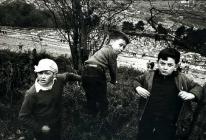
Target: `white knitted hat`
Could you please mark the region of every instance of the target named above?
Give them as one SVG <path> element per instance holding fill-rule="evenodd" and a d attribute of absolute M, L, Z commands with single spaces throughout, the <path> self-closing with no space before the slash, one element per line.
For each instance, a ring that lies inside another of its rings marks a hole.
<path fill-rule="evenodd" d="M 58 73 L 58 66 L 57 65 L 53 60 L 49 59 L 45 58 L 47 59 L 41 59 L 36 67 L 36 65 L 33 67 L 35 68 L 34 72 L 39 72 L 47 70 L 51 71 L 55 73 Z"/>

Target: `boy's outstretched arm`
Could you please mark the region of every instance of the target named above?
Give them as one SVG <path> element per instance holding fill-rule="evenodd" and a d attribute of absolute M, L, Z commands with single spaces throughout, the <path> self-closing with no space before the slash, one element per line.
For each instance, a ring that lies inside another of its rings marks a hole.
<path fill-rule="evenodd" d="M 77 74 L 73 73 L 69 73 L 68 71 L 66 78 L 67 76 L 67 81 L 81 81 L 81 76 Z"/>
<path fill-rule="evenodd" d="M 143 87 L 144 87 L 144 85 L 146 78 L 146 74 L 148 73 L 145 73 L 140 75 L 134 79 L 133 85 L 135 88 L 135 90 L 138 86 Z"/>
<path fill-rule="evenodd" d="M 133 85 L 135 88 L 135 90 L 138 94 L 139 95 L 144 98 L 146 98 L 150 96 L 150 92 L 144 87 L 144 85 L 146 78 L 145 78 L 147 73 L 145 73 L 137 77 L 134 81 Z"/>
<path fill-rule="evenodd" d="M 58 74 L 57 73 L 57 77 L 58 77 L 64 80 L 65 82 L 70 81 L 81 81 L 81 76 L 77 74 L 68 72 L 64 72 L 66 73 Z"/>
<path fill-rule="evenodd" d="M 138 94 L 139 95 L 144 98 L 146 98 L 150 96 L 150 92 L 144 88 L 143 88 L 139 86 L 136 88 L 136 90 Z"/>
<path fill-rule="evenodd" d="M 185 84 L 186 82 L 187 88 L 188 88 L 186 92 L 187 92 L 194 95 L 194 97 L 195 95 L 194 100 L 199 102 L 201 100 L 202 96 L 202 87 L 197 83 L 190 79 L 185 76 L 185 82 L 186 80 Z M 187 95 L 191 97 L 189 94 Z M 185 90 L 183 89 L 182 89 L 183 91 Z"/>
<path fill-rule="evenodd" d="M 184 91 L 180 91 L 178 95 L 178 96 L 184 100 L 191 100 L 195 99 L 195 95 L 191 93 Z"/>

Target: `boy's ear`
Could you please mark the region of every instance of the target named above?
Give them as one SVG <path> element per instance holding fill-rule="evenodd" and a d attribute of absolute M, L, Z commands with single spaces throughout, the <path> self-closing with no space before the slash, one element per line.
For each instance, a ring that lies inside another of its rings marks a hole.
<path fill-rule="evenodd" d="M 105 44 L 108 45 L 109 44 L 111 39 L 110 38 L 108 35 L 105 40 Z"/>

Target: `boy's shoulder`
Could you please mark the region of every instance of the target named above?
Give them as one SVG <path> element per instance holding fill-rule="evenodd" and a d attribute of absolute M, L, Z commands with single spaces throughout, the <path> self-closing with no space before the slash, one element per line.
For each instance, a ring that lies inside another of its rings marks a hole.
<path fill-rule="evenodd" d="M 186 74 L 182 73 L 183 72 L 178 72 L 177 75 L 178 78 L 185 79 L 191 79 L 187 77 Z"/>
<path fill-rule="evenodd" d="M 34 83 L 26 92 L 26 95 L 32 95 L 36 94 L 36 91 Z"/>
<path fill-rule="evenodd" d="M 203 85 L 203 88 L 206 88 L 206 81 Z"/>
<path fill-rule="evenodd" d="M 63 72 L 65 73 L 58 73 L 56 77 L 57 79 L 61 79 L 65 77 L 67 77 L 65 76 L 69 73 L 67 72 Z"/>
<path fill-rule="evenodd" d="M 69 74 L 69 72 L 65 72 L 63 73 L 58 73 L 56 78 L 58 82 L 59 81 L 65 81 L 67 77 Z"/>
<path fill-rule="evenodd" d="M 146 76 L 147 77 L 154 76 L 156 70 L 148 70 L 150 71 L 145 71 L 142 75 Z"/>
<path fill-rule="evenodd" d="M 148 82 L 149 81 L 153 79 L 155 72 L 155 70 L 148 70 L 150 71 L 145 71 L 137 77 L 141 78 L 139 79 L 143 79 L 147 81 Z M 149 79 L 150 79 L 150 80 L 149 80 Z"/>
<path fill-rule="evenodd" d="M 108 53 L 114 53 L 114 51 L 112 47 L 113 46 L 107 45 L 103 46 L 100 50 L 101 52 Z"/>

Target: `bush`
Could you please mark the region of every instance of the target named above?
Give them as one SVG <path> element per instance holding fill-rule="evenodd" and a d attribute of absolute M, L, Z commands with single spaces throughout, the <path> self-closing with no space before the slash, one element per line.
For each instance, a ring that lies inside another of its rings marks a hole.
<path fill-rule="evenodd" d="M 122 30 L 125 31 L 125 30 L 128 31 L 133 31 L 134 30 L 134 26 L 132 22 L 124 21 L 122 26 Z"/>
<path fill-rule="evenodd" d="M 63 134 L 65 140 L 67 139 L 74 140 L 104 140 L 108 139 L 119 140 L 133 140 L 136 138 L 137 128 L 137 115 L 138 103 L 139 99 L 134 95 L 134 89 L 132 85 L 133 78 L 141 73 L 133 69 L 129 69 L 124 67 L 120 67 L 118 71 L 118 75 L 119 77 L 118 81 L 119 83 L 114 87 L 108 83 L 108 91 L 109 107 L 109 111 L 108 115 L 104 118 L 98 115 L 96 118 L 88 115 L 85 112 L 85 105 L 86 101 L 84 95 L 84 91 L 80 88 L 76 86 L 76 88 L 66 88 L 64 104 L 65 113 L 64 116 L 64 128 L 66 128 Z"/>
<path fill-rule="evenodd" d="M 175 31 L 176 37 L 180 40 L 175 39 L 173 43 L 174 43 L 174 44 L 179 46 L 179 48 L 187 50 L 196 52 L 201 54 L 202 55 L 206 56 L 206 51 L 205 47 L 206 41 L 205 37 L 206 35 L 206 29 L 201 29 L 195 30 L 194 31 L 192 27 L 187 29 L 183 26 L 179 27 L 181 28 L 178 28 L 176 32 Z"/>
<path fill-rule="evenodd" d="M 52 20 L 52 15 L 46 10 L 39 10 L 32 4 L 28 4 L 24 1 L 14 1 L 9 3 L 5 2 L 1 3 L 0 8 L 0 25 L 6 26 L 31 27 L 54 27 Z"/>
<path fill-rule="evenodd" d="M 144 30 L 144 25 L 145 25 L 143 21 L 139 21 L 136 25 L 135 23 L 135 29 L 142 31 Z"/>

